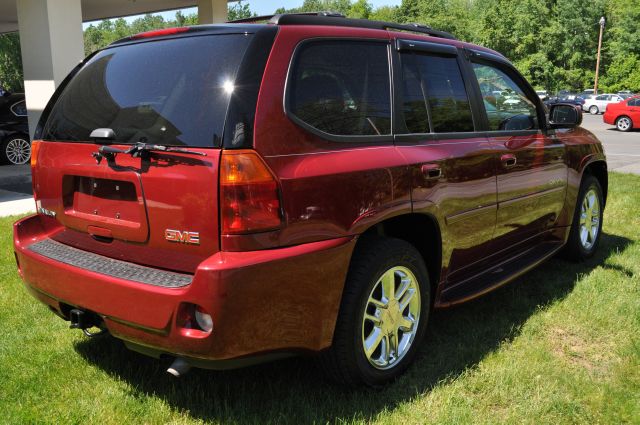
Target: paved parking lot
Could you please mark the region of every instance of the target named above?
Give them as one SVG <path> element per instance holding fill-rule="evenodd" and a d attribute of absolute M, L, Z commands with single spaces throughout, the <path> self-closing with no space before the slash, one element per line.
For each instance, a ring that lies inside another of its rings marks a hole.
<path fill-rule="evenodd" d="M 31 184 L 30 165 L 15 166 L 3 165 L 0 168 L 0 217 L 4 216 L 13 215 L 24 214 L 28 212 L 35 211 L 35 204 L 32 197 L 31 190 Z"/>
<path fill-rule="evenodd" d="M 614 171 L 640 174 L 640 130 L 633 130 L 627 133 L 617 131 L 613 125 L 605 124 L 602 119 L 602 115 L 592 115 L 586 112 L 583 117 L 583 127 L 591 131 L 600 139 L 603 144 L 607 158 L 609 169 Z"/>
<path fill-rule="evenodd" d="M 613 126 L 603 123 L 601 115 L 592 115 L 585 113 L 583 121 L 583 127 L 593 132 L 603 143 L 609 166 L 609 170 L 640 174 L 640 130 L 624 133 L 617 131 Z M 30 169 L 28 165 L 20 166 L 6 166 L 0 166 L 0 217 L 10 215 L 24 214 L 36 210 L 31 194 L 31 182 Z"/>

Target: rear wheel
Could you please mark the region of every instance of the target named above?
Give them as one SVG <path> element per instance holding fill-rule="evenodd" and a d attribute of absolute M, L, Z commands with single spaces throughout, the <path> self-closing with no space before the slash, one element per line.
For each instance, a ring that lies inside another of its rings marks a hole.
<path fill-rule="evenodd" d="M 576 261 L 583 260 L 592 256 L 595 252 L 599 243 L 601 235 L 604 202 L 602 193 L 602 189 L 598 181 L 594 176 L 586 175 L 582 181 L 576 206 L 572 225 L 566 247 L 566 253 L 569 258 Z"/>
<path fill-rule="evenodd" d="M 622 116 L 616 119 L 616 127 L 619 131 L 626 132 L 630 131 L 632 127 L 632 122 L 630 118 L 626 116 Z"/>
<path fill-rule="evenodd" d="M 431 303 L 429 279 L 425 265 L 419 253 L 411 244 L 398 239 L 381 238 L 360 242 L 368 244 L 354 254 L 346 284 L 332 347 L 321 356 L 323 368 L 338 382 L 353 386 L 360 385 L 379 386 L 393 380 L 405 371 L 415 357 L 417 347 L 425 332 Z"/>
<path fill-rule="evenodd" d="M 16 165 L 25 164 L 29 162 L 31 155 L 31 145 L 28 136 L 19 133 L 8 136 L 4 139 L 0 147 L 0 160 L 2 163 Z"/>
<path fill-rule="evenodd" d="M 589 109 L 589 112 L 594 115 L 599 113 L 599 109 L 596 105 L 592 105 Z"/>

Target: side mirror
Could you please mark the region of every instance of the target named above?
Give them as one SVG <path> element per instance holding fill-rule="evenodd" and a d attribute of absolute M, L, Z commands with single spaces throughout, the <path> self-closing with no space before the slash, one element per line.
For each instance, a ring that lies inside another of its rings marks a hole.
<path fill-rule="evenodd" d="M 549 127 L 554 129 L 561 128 L 573 128 L 579 126 L 582 122 L 583 117 L 581 107 L 577 105 L 560 103 L 549 106 Z"/>

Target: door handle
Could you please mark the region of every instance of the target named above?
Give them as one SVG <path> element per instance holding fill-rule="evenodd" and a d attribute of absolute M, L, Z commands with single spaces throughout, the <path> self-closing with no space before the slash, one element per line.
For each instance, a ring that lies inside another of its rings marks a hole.
<path fill-rule="evenodd" d="M 511 154 L 505 154 L 501 156 L 501 162 L 504 168 L 510 168 L 515 166 L 517 162 L 517 159 L 515 155 Z"/>
<path fill-rule="evenodd" d="M 421 170 L 424 176 L 427 180 L 433 180 L 438 179 L 442 177 L 442 172 L 440 166 L 437 164 L 424 164 L 421 166 Z"/>

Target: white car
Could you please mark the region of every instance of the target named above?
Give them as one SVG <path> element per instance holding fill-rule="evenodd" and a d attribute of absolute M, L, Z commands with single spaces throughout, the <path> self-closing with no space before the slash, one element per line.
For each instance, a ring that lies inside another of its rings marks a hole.
<path fill-rule="evenodd" d="M 548 97 L 548 92 L 545 90 L 537 90 L 536 93 L 542 101 L 546 100 Z"/>
<path fill-rule="evenodd" d="M 616 94 L 601 94 L 593 97 L 589 99 L 585 99 L 585 102 L 582 107 L 584 111 L 588 111 L 592 114 L 604 113 L 606 106 L 610 103 L 615 103 L 623 101 L 624 97 L 620 95 Z"/>

